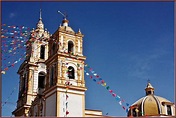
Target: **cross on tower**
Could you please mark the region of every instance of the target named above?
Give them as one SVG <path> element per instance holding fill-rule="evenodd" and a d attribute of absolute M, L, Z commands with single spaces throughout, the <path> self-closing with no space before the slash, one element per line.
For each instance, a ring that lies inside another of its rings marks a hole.
<path fill-rule="evenodd" d="M 60 13 L 63 17 L 65 19 L 69 16 L 65 13 L 67 12 L 63 13 L 60 11 L 57 12 Z"/>

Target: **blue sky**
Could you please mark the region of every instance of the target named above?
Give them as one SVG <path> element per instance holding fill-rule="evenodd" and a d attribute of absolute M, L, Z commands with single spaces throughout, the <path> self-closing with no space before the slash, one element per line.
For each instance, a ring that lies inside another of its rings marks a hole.
<path fill-rule="evenodd" d="M 126 101 L 130 105 L 140 98 L 146 95 L 144 89 L 145 89 L 148 78 L 155 89 L 156 95 L 166 98 L 172 102 L 174 102 L 174 29 L 174 11 L 173 13 L 174 6 L 174 2 L 2 2 L 2 22 L 8 25 L 27 26 L 25 27 L 35 28 L 39 18 L 39 11 L 42 7 L 42 19 L 45 26 L 50 33 L 55 33 L 62 20 L 62 16 L 56 11 L 66 12 L 68 16 L 69 24 L 77 33 L 79 27 L 84 35 L 84 41 L 83 46 L 84 50 L 84 54 L 87 58 L 86 63 L 90 66 L 101 76 L 114 92 Z M 126 113 L 115 99 L 109 93 L 105 88 L 97 84 L 85 75 L 86 85 L 87 89 L 86 94 L 86 109 L 95 109 L 102 110 L 104 115 L 107 113 L 112 116 L 126 116 Z M 2 76 L 2 100 L 6 102 L 7 98 L 9 103 L 4 105 L 2 111 L 4 116 L 11 116 L 11 112 L 15 109 L 15 103 L 18 97 L 18 87 L 19 79 L 17 73 L 16 73 L 22 61 L 11 68 L 4 74 Z M 15 55 L 15 58 L 20 58 L 20 55 Z M 14 90 L 13 95 L 9 94 Z"/>

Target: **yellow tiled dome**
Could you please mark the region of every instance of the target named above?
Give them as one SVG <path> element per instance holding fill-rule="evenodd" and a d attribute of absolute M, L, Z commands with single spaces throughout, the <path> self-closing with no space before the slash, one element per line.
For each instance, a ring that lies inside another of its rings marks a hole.
<path fill-rule="evenodd" d="M 131 105 L 128 113 L 128 116 L 140 117 L 141 116 L 171 116 L 175 115 L 175 107 L 173 103 L 172 103 L 168 100 L 162 97 L 154 95 L 154 89 L 150 83 L 148 83 L 146 89 L 145 87 L 146 95 L 146 96 L 141 98 Z"/>

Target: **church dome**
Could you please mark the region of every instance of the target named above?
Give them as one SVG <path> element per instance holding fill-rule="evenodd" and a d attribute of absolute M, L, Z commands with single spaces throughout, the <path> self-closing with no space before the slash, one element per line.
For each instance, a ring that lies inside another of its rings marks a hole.
<path fill-rule="evenodd" d="M 131 105 L 128 112 L 128 116 L 138 117 L 143 116 L 171 116 L 175 115 L 175 108 L 174 103 L 172 103 L 168 100 L 162 97 L 154 95 L 154 89 L 152 85 L 148 82 L 146 89 L 145 87 L 146 95 L 146 96 L 141 98 Z"/>

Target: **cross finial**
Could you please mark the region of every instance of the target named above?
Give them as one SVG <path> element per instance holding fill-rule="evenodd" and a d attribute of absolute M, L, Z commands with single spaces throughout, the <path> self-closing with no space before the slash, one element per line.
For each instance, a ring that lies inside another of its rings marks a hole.
<path fill-rule="evenodd" d="M 63 13 L 60 11 L 57 12 L 60 13 L 63 17 L 65 20 L 67 18 L 67 14 L 65 13 Z"/>

